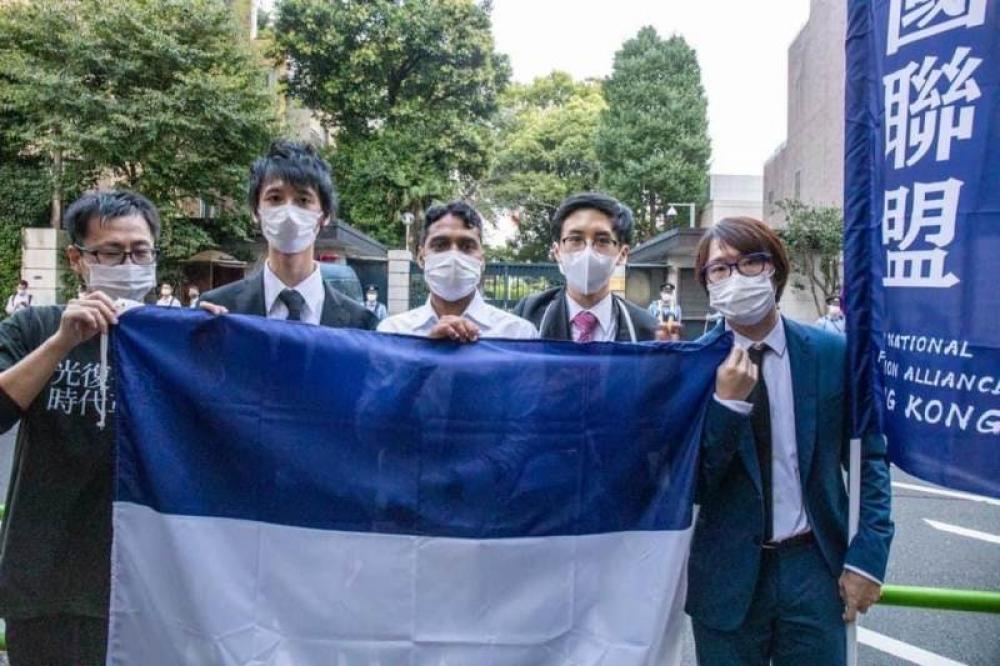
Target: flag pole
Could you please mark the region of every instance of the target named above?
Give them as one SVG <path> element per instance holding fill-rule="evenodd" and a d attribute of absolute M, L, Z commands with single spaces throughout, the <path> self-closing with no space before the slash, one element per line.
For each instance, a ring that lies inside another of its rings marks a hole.
<path fill-rule="evenodd" d="M 851 543 L 858 531 L 860 516 L 860 498 L 861 438 L 852 438 L 850 442 L 849 477 L 849 536 L 848 543 Z M 857 628 L 860 616 L 856 616 L 855 621 L 848 623 L 846 629 L 846 666 L 857 666 L 858 658 Z"/>

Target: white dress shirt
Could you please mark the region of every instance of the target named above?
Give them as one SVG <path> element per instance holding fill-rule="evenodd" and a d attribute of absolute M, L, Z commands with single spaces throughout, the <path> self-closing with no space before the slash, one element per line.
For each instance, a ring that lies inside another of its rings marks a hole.
<path fill-rule="evenodd" d="M 486 303 L 478 291 L 462 316 L 476 324 L 480 331 L 480 338 L 534 339 L 539 337 L 539 333 L 532 323 Z M 391 333 L 426 336 L 440 320 L 429 299 L 425 304 L 409 311 L 388 317 L 379 323 L 377 330 L 384 333 Z"/>
<path fill-rule="evenodd" d="M 578 342 L 582 332 L 573 324 L 574 316 L 583 311 L 589 311 L 597 318 L 598 324 L 593 333 L 593 341 L 600 342 L 615 341 L 617 334 L 617 319 L 614 315 L 613 306 L 613 295 L 609 292 L 603 299 L 590 308 L 586 308 L 578 303 L 567 293 L 566 298 L 572 338 Z"/>
<path fill-rule="evenodd" d="M 762 341 L 770 349 L 763 355 L 762 372 L 767 389 L 770 407 L 772 450 L 772 496 L 773 518 L 772 532 L 774 541 L 781 541 L 810 530 L 808 519 L 804 506 L 798 458 L 793 387 L 790 362 L 783 319 L 779 319 L 777 323 Z M 752 404 L 746 401 L 722 400 L 716 395 L 715 399 L 727 407 L 748 416 L 752 410 Z M 732 330 L 727 323 L 727 329 L 733 332 L 735 344 L 747 350 L 757 343 Z M 882 584 L 879 580 L 866 572 L 849 565 L 845 567 L 877 583 Z"/>
<path fill-rule="evenodd" d="M 315 265 L 312 273 L 297 285 L 289 286 L 284 284 L 265 262 L 263 273 L 265 310 L 269 319 L 287 319 L 289 313 L 287 307 L 277 296 L 286 288 L 292 289 L 300 293 L 305 301 L 300 318 L 303 322 L 319 326 L 325 297 L 325 290 L 321 275 L 319 266 Z"/>

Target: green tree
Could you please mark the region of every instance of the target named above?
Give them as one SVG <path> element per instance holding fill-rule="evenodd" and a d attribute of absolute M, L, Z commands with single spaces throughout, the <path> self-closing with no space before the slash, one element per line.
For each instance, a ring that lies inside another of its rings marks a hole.
<path fill-rule="evenodd" d="M 794 272 L 792 286 L 799 289 L 809 289 L 818 313 L 824 312 L 823 304 L 828 297 L 839 296 L 841 287 L 843 237 L 843 217 L 841 209 L 834 207 L 820 207 L 810 206 L 796 200 L 782 200 L 776 204 L 785 214 L 787 225 L 780 233 L 789 251 L 789 256 Z"/>
<path fill-rule="evenodd" d="M 404 232 L 399 216 L 406 211 L 418 213 L 432 201 L 474 192 L 476 182 L 487 173 L 494 148 L 491 122 L 497 109 L 497 97 L 510 75 L 506 58 L 494 52 L 488 3 L 477 4 L 469 0 L 374 0 L 367 2 L 328 2 L 324 0 L 284 0 L 278 7 L 275 24 L 276 56 L 289 67 L 284 81 L 289 94 L 317 112 L 333 136 L 336 148 L 330 158 L 343 201 L 342 216 L 385 243 L 399 244 Z"/>
<path fill-rule="evenodd" d="M 653 27 L 643 28 L 615 54 L 613 72 L 602 88 L 608 107 L 601 117 L 597 139 L 597 152 L 602 168 L 602 187 L 633 207 L 636 214 L 638 241 L 655 234 L 657 222 L 662 221 L 669 202 L 704 203 L 708 186 L 708 161 L 711 153 L 707 122 L 707 104 L 695 51 L 678 35 L 662 40 Z"/>
<path fill-rule="evenodd" d="M 576 82 L 566 73 L 554 72 L 531 83 L 513 85 L 502 95 L 498 137 L 498 151 L 493 169 L 485 188 L 484 197 L 492 208 L 512 213 L 518 221 L 514 257 L 521 260 L 546 261 L 551 244 L 549 221 L 558 204 L 571 193 L 594 189 L 598 184 L 599 166 L 595 149 L 595 139 L 600 115 L 605 106 L 598 82 Z"/>
<path fill-rule="evenodd" d="M 0 112 L 6 144 L 22 155 L 38 157 L 48 175 L 51 220 L 57 225 L 65 193 L 101 184 L 125 186 L 148 195 L 162 211 L 167 263 L 227 240 L 246 237 L 251 228 L 241 202 L 249 161 L 265 147 L 273 127 L 274 99 L 266 92 L 263 73 L 224 0 L 43 0 L 30 3 L 14 3 L 0 8 Z M 219 215 L 209 220 L 188 217 L 197 199 L 218 207 Z"/>

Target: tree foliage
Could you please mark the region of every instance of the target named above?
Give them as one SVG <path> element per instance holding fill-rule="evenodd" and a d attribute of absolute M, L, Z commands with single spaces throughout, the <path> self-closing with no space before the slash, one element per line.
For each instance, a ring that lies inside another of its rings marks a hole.
<path fill-rule="evenodd" d="M 497 109 L 497 97 L 509 78 L 507 58 L 494 52 L 488 3 L 477 4 L 469 0 L 372 0 L 368 2 L 328 2 L 324 0 L 285 0 L 278 5 L 275 24 L 276 56 L 288 64 L 285 84 L 290 95 L 317 112 L 334 137 L 335 149 L 331 157 L 343 202 L 342 216 L 385 243 L 399 243 L 404 233 L 399 217 L 406 211 L 417 213 L 432 201 L 470 192 L 488 171 L 494 147 L 491 122 Z"/>
<path fill-rule="evenodd" d="M 657 221 L 662 220 L 669 202 L 704 203 L 708 187 L 708 163 L 711 153 L 707 122 L 707 104 L 695 51 L 678 35 L 663 40 L 653 28 L 646 26 L 615 54 L 612 74 L 603 87 L 607 108 L 602 115 L 597 136 L 597 154 L 602 168 L 602 187 L 634 208 L 637 221 L 637 236 L 640 241 L 655 233 Z"/>
<path fill-rule="evenodd" d="M 121 185 L 144 193 L 160 207 L 165 222 L 163 243 L 169 258 L 181 258 L 229 238 L 245 238 L 251 227 L 241 204 L 248 164 L 266 145 L 273 127 L 274 101 L 266 91 L 264 75 L 224 0 L 43 0 L 0 7 L 0 117 L 7 146 L 38 159 L 48 175 L 47 184 L 56 217 L 63 194 L 98 185 Z M 182 214 L 186 205 L 199 198 L 219 207 L 220 215 L 211 220 L 191 219 Z"/>
<path fill-rule="evenodd" d="M 598 82 L 577 82 L 563 72 L 554 72 L 531 83 L 512 85 L 502 96 L 498 138 L 498 151 L 494 167 L 485 187 L 484 195 L 491 207 L 516 216 L 518 227 L 513 257 L 520 260 L 546 261 L 551 243 L 549 221 L 558 204 L 569 194 L 596 188 L 599 177 L 599 166 L 595 150 L 595 139 L 599 115 L 605 107 Z"/>
<path fill-rule="evenodd" d="M 840 295 L 843 240 L 843 215 L 841 209 L 834 207 L 820 207 L 810 206 L 796 200 L 782 200 L 776 204 L 785 213 L 787 225 L 780 233 L 788 249 L 793 270 L 806 282 L 797 284 L 793 280 L 793 286 L 802 289 L 808 289 L 818 312 L 823 313 L 826 298 Z"/>

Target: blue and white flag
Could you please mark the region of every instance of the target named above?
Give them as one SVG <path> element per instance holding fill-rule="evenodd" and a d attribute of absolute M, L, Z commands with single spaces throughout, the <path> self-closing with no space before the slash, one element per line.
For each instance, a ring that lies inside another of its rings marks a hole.
<path fill-rule="evenodd" d="M 848 5 L 845 160 L 845 262 L 849 350 L 855 379 L 854 421 L 856 434 L 885 433 L 892 461 L 910 473 L 939 484 L 1000 497 L 1000 161 L 1000 0 L 850 0 Z"/>
<path fill-rule="evenodd" d="M 119 405 L 109 664 L 159 666 L 572 664 L 622 666 L 678 662 L 701 414 L 731 340 L 701 344 L 590 344 L 486 340 L 466 345 L 229 316 L 146 308 L 124 315 L 112 338 Z"/>

